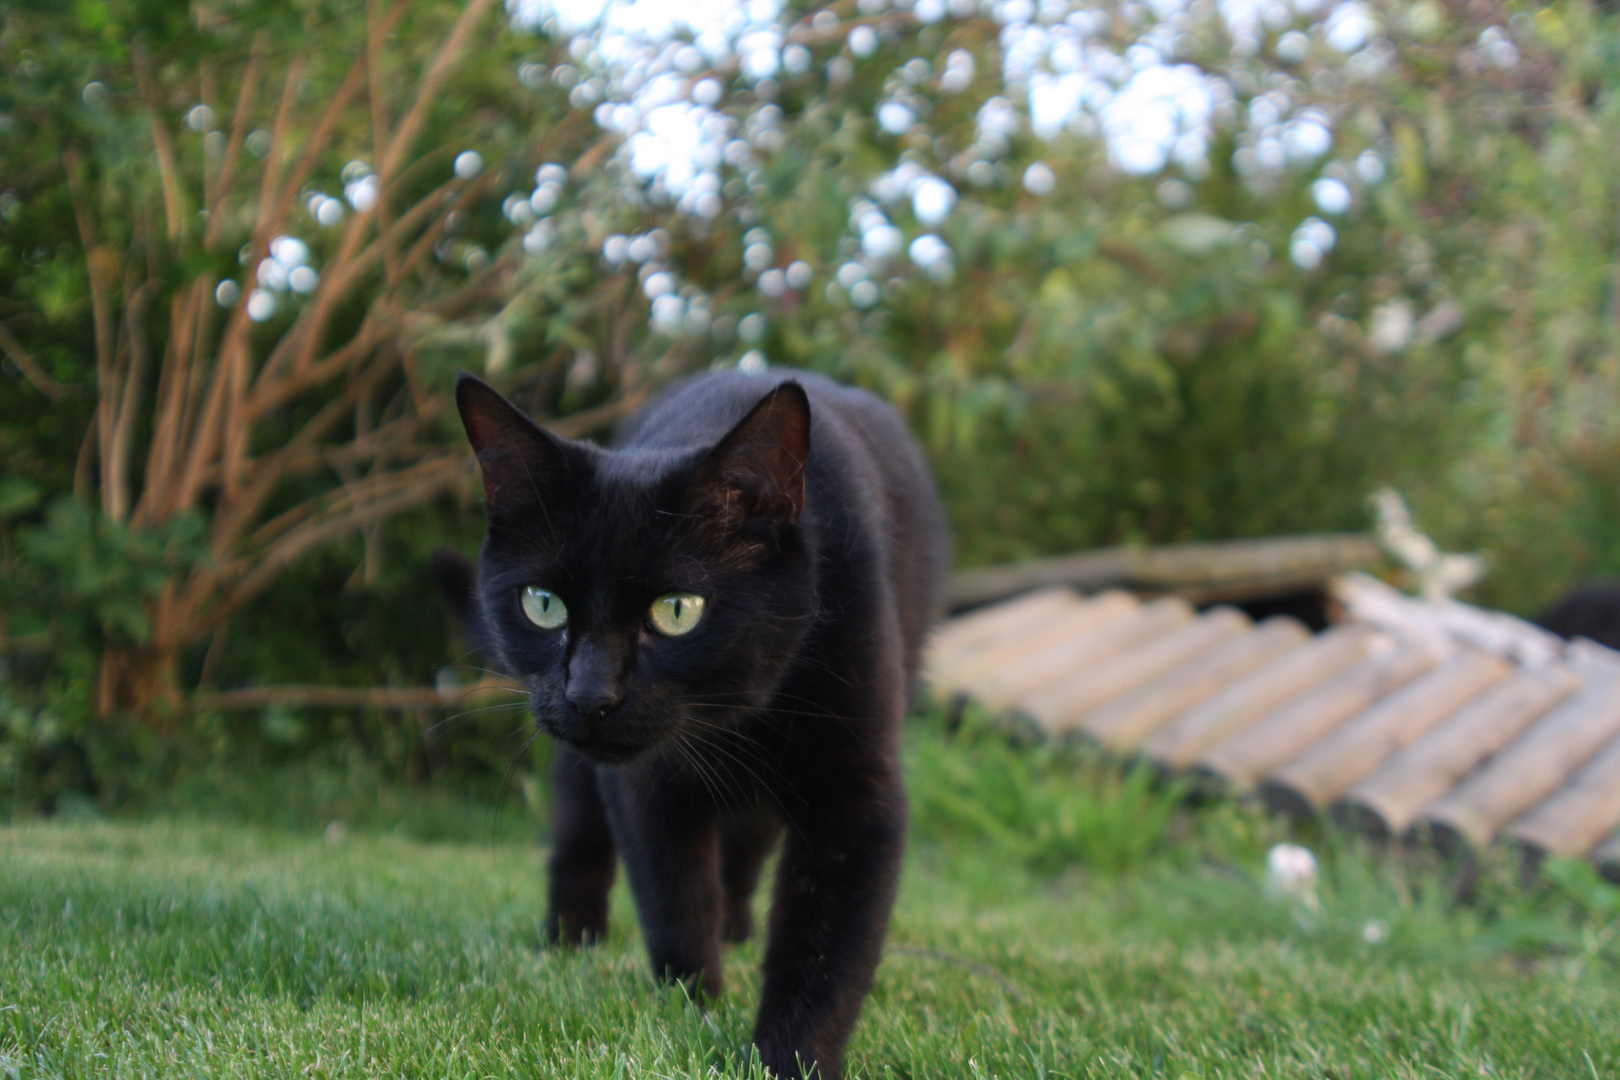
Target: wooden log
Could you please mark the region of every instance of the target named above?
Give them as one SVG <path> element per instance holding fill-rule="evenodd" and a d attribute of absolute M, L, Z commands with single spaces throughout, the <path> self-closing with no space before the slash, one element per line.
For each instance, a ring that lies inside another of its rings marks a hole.
<path fill-rule="evenodd" d="M 1611 661 L 1589 655 L 1601 646 L 1587 645 L 1587 652 L 1572 650 L 1571 666 L 1584 680 L 1586 685 L 1538 720 L 1454 789 L 1423 810 L 1416 823 L 1444 850 L 1453 852 L 1469 847 L 1484 847 L 1492 842 L 1500 828 L 1551 795 L 1606 742 L 1620 734 L 1620 656 Z"/>
<path fill-rule="evenodd" d="M 1348 789 L 1339 804 L 1339 814 L 1353 826 L 1379 838 L 1402 834 L 1412 825 L 1420 811 L 1457 784 L 1484 759 L 1507 744 L 1537 718 L 1570 694 L 1581 681 L 1569 667 L 1557 665 L 1543 668 L 1526 668 L 1513 672 L 1384 763 L 1377 770 Z"/>
<path fill-rule="evenodd" d="M 1260 784 L 1261 795 L 1271 809 L 1303 818 L 1326 808 L 1354 783 L 1368 775 L 1392 754 L 1425 733 L 1511 670 L 1509 663 L 1496 657 L 1469 648 L 1355 716 L 1291 761 L 1278 766 Z"/>
<path fill-rule="evenodd" d="M 935 695 L 945 696 L 951 692 L 952 674 L 974 653 L 1006 640 L 1008 636 L 1018 636 L 1048 621 L 1060 611 L 1076 609 L 1084 602 L 1078 594 L 1066 588 L 1053 588 L 1035 592 L 952 619 L 935 628 L 927 643 L 923 662 L 926 682 Z"/>
<path fill-rule="evenodd" d="M 1535 625 L 1512 616 L 1453 601 L 1416 600 L 1365 574 L 1352 573 L 1333 580 L 1331 591 L 1334 599 L 1351 619 L 1410 639 L 1437 644 L 1460 643 L 1530 666 L 1545 666 L 1561 658 L 1565 645 L 1561 638 Z"/>
<path fill-rule="evenodd" d="M 1185 667 L 1093 710 L 1079 721 L 1079 730 L 1115 752 L 1132 753 L 1151 735 L 1176 716 L 1214 696 L 1224 688 L 1310 638 L 1310 632 L 1297 621 L 1284 615 L 1267 619 L 1247 633 L 1239 635 L 1188 661 Z"/>
<path fill-rule="evenodd" d="M 955 610 L 982 604 L 1031 589 L 1061 585 L 1087 590 L 1129 586 L 1149 591 L 1196 590 L 1205 593 L 1227 587 L 1252 592 L 1257 586 L 1268 585 L 1277 591 L 1321 585 L 1339 573 L 1378 566 L 1384 559 L 1376 542 L 1369 534 L 1343 533 L 1181 544 L 1156 547 L 1115 547 L 962 572 L 953 576 L 948 589 L 948 607 Z"/>
<path fill-rule="evenodd" d="M 1066 587 L 1053 587 L 1035 591 L 949 619 L 935 628 L 929 640 L 929 651 L 947 655 L 980 648 L 1011 632 L 1015 632 L 1032 620 L 1038 619 L 1059 608 L 1078 606 L 1082 601 L 1081 595 Z"/>
<path fill-rule="evenodd" d="M 1351 718 L 1434 667 L 1441 658 L 1426 650 L 1392 640 L 1384 650 L 1335 674 L 1299 696 L 1276 707 L 1255 722 L 1207 749 L 1195 762 L 1195 771 L 1213 779 L 1223 788 L 1249 791 L 1260 777 L 1289 760 Z"/>
<path fill-rule="evenodd" d="M 975 649 L 959 654 L 954 668 L 946 681 L 954 690 L 979 696 L 985 679 L 1028 656 L 1115 622 L 1129 618 L 1140 610 L 1140 601 L 1130 593 L 1112 590 L 1049 613 L 1045 617 L 1005 633 Z"/>
<path fill-rule="evenodd" d="M 1140 607 L 1139 602 L 1127 592 L 1111 591 L 1087 600 L 1077 599 L 1075 603 L 1046 610 L 974 648 L 957 651 L 940 660 L 930 676 L 936 694 L 961 692 L 976 694 L 984 677 L 1010 663 L 1095 627 L 1130 615 Z"/>
<path fill-rule="evenodd" d="M 1191 607 L 1178 597 L 1165 597 L 1143 604 L 1128 614 L 1108 620 L 1055 640 L 1044 647 L 998 664 L 967 688 L 970 693 L 992 709 L 1004 710 L 1026 696 L 1052 684 L 1077 668 L 1117 654 L 1195 617 Z"/>
<path fill-rule="evenodd" d="M 1061 735 L 1073 730 L 1085 714 L 1101 703 L 1110 701 L 1143 685 L 1228 640 L 1247 633 L 1252 625 L 1243 612 L 1220 606 L 1154 640 L 1142 644 L 1122 655 L 1110 656 L 1082 666 L 1047 687 L 1021 697 L 1012 707 L 1029 716 L 1049 735 Z"/>
<path fill-rule="evenodd" d="M 1506 832 L 1515 844 L 1538 855 L 1575 856 L 1587 853 L 1620 823 L 1620 735 L 1609 740 L 1554 793 L 1531 809 L 1507 828 Z"/>
<path fill-rule="evenodd" d="M 1248 725 L 1277 706 L 1369 655 L 1379 636 L 1361 626 L 1341 625 L 1290 649 L 1208 699 L 1175 717 L 1143 744 L 1143 755 L 1168 770 L 1183 770 L 1211 745 Z"/>
<path fill-rule="evenodd" d="M 1620 885 L 1620 833 L 1616 833 L 1599 846 L 1592 854 L 1592 861 L 1603 877 L 1612 882 Z"/>

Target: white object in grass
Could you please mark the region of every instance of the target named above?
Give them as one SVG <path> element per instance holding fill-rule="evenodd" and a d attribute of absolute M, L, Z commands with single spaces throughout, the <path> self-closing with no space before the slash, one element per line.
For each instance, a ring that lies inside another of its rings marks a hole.
<path fill-rule="evenodd" d="M 1310 850 L 1297 844 L 1279 843 L 1271 848 L 1267 856 L 1267 888 L 1273 895 L 1304 902 L 1309 906 L 1316 906 L 1315 890 L 1318 874 L 1317 860 Z"/>

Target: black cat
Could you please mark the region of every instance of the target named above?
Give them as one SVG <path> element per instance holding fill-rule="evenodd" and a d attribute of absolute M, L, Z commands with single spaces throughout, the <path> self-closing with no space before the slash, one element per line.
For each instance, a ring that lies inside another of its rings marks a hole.
<path fill-rule="evenodd" d="M 1537 624 L 1566 638 L 1585 637 L 1614 649 L 1620 649 L 1620 581 L 1588 581 L 1578 583 L 1533 619 Z"/>
<path fill-rule="evenodd" d="M 900 866 L 907 813 L 896 745 L 946 564 L 942 515 L 922 458 L 896 415 L 878 399 L 814 376 L 775 377 L 731 372 L 700 376 L 674 386 L 626 426 L 614 450 L 562 439 L 541 429 L 486 384 L 464 375 L 457 386 L 457 404 L 482 470 L 489 526 L 476 586 L 475 634 L 527 688 L 534 717 L 557 740 L 548 933 L 555 942 L 583 943 L 604 934 L 616 854 L 625 864 L 655 972 L 708 996 L 721 990 L 721 945 L 751 933 L 750 898 L 772 845 L 783 835 L 764 961 L 762 999 L 753 1038 L 765 1065 L 780 1076 L 841 1076 L 843 1053 L 880 958 Z"/>

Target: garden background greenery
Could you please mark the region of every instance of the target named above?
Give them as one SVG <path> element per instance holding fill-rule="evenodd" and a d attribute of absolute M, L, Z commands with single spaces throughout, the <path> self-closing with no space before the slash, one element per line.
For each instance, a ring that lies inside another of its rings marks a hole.
<path fill-rule="evenodd" d="M 114 809 L 217 761 L 323 761 L 417 782 L 437 774 L 500 791 L 535 774 L 513 709 L 445 718 L 422 710 L 208 707 L 217 691 L 282 683 L 404 688 L 479 677 L 434 592 L 427 561 L 436 546 L 475 548 L 482 510 L 447 391 L 457 370 L 481 373 L 562 431 L 598 436 L 664 382 L 716 364 L 807 367 L 877 391 L 902 409 L 930 454 L 950 512 L 961 567 L 1094 546 L 1365 528 L 1369 491 L 1393 483 L 1445 547 L 1491 553 L 1482 602 L 1528 612 L 1578 578 L 1620 571 L 1620 15 L 1595 2 L 1259 3 L 767 3 L 635 19 L 542 6 L 393 0 L 82 0 L 0 3 L 0 796 L 13 814 L 71 803 Z"/>

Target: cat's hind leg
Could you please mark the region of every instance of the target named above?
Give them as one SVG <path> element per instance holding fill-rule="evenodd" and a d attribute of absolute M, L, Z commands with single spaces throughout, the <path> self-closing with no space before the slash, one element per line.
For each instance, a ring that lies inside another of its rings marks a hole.
<path fill-rule="evenodd" d="M 759 882 L 764 864 L 781 831 L 780 819 L 766 809 L 759 808 L 728 819 L 722 826 L 721 875 L 726 907 L 724 937 L 726 941 L 734 943 L 746 941 L 753 932 L 752 898 Z"/>
<path fill-rule="evenodd" d="M 615 874 L 615 845 L 599 789 L 595 767 L 575 750 L 557 742 L 552 772 L 555 799 L 552 832 L 552 848 L 549 860 L 549 908 L 545 923 L 546 940 L 551 944 L 577 945 L 590 944 L 606 935 L 608 919 L 608 897 Z"/>

